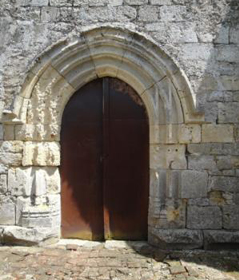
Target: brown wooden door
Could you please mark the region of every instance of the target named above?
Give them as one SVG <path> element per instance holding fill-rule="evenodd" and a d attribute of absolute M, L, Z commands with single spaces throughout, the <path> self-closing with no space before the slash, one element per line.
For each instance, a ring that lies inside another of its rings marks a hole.
<path fill-rule="evenodd" d="M 61 142 L 62 156 L 61 169 L 62 191 L 62 238 L 76 238 L 94 240 L 114 239 L 135 240 L 147 239 L 148 188 L 149 182 L 149 135 L 148 120 L 145 108 L 139 96 L 129 85 L 115 78 L 105 78 L 92 81 L 75 93 L 66 106 L 62 120 Z"/>

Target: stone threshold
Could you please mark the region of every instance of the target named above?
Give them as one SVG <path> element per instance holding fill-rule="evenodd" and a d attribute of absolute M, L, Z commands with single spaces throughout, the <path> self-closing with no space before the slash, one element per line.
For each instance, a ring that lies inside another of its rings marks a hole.
<path fill-rule="evenodd" d="M 100 242 L 98 241 L 93 241 L 74 239 L 60 239 L 57 243 L 49 245 L 43 246 L 46 247 L 52 248 L 61 246 L 74 245 L 80 247 L 89 248 L 93 248 L 99 246 L 100 246 L 107 249 L 122 248 L 127 248 L 125 249 L 131 248 L 135 248 L 139 249 L 146 246 L 152 246 L 146 241 L 134 241 L 114 240 L 108 240 Z"/>

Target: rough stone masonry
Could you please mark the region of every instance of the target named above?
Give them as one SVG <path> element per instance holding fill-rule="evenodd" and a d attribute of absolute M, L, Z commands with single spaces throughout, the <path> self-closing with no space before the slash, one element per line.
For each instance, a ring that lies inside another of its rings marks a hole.
<path fill-rule="evenodd" d="M 62 113 L 69 98 L 81 85 L 97 77 L 114 76 L 128 82 L 141 96 L 149 113 L 150 129 L 150 186 L 148 232 L 148 243 L 165 248 L 201 248 L 210 249 L 216 244 L 239 243 L 239 2 L 235 0 L 1 0 L 0 11 L 0 105 L 1 118 L 0 140 L 0 244 L 36 244 L 55 242 L 60 238 L 60 223 L 61 208 L 60 203 L 61 183 L 59 171 L 60 161 L 60 125 Z"/>

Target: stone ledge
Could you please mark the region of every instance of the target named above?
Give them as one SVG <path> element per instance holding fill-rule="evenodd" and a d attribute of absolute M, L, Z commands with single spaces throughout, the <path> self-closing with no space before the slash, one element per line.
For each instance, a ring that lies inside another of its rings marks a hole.
<path fill-rule="evenodd" d="M 203 231 L 204 239 L 204 249 L 207 250 L 211 250 L 220 249 L 220 250 L 224 249 L 226 250 L 231 249 L 235 249 L 235 250 L 239 248 L 239 231 L 235 231 L 217 230 L 205 230 Z"/>
<path fill-rule="evenodd" d="M 179 249 L 177 250 L 186 249 L 194 249 L 201 248 L 203 245 L 203 235 L 201 231 L 201 230 L 178 229 L 177 229 L 152 229 L 149 231 L 149 235 L 148 240 L 150 244 L 161 248 L 162 249 Z"/>
<path fill-rule="evenodd" d="M 36 245 L 51 244 L 56 243 L 59 239 L 59 230 L 58 228 L 49 230 L 44 230 L 41 228 L 40 230 L 31 228 L 27 228 L 15 226 L 6 226 L 4 227 L 0 227 L 0 244 L 9 245 L 20 245 L 31 246 Z"/>

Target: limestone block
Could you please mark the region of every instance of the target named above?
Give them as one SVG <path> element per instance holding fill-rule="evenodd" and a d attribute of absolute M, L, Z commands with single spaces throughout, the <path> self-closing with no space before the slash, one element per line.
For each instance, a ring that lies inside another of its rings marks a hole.
<path fill-rule="evenodd" d="M 41 205 L 29 206 L 23 210 L 21 217 L 21 225 L 25 227 L 36 228 L 50 228 L 50 229 L 60 225 L 60 214 L 59 209 L 55 207 L 56 206 L 52 204 L 50 205 Z"/>
<path fill-rule="evenodd" d="M 175 169 L 185 169 L 187 168 L 187 164 L 185 156 L 185 146 L 183 145 L 156 145 L 150 147 L 150 167 L 153 169 L 161 169 L 159 168 L 168 169 L 168 168 Z"/>
<path fill-rule="evenodd" d="M 203 236 L 201 231 L 200 230 L 178 229 L 155 229 L 150 227 L 149 230 L 149 243 L 153 245 L 158 246 L 163 249 L 192 249 L 201 248 L 203 244 Z"/>
<path fill-rule="evenodd" d="M 3 138 L 3 126 L 4 125 L 0 124 L 0 140 L 4 139 Z"/>
<path fill-rule="evenodd" d="M 130 5 L 143 5 L 148 3 L 148 0 L 124 0 L 125 4 Z"/>
<path fill-rule="evenodd" d="M 187 145 L 187 149 L 190 154 L 199 155 L 237 155 L 239 145 L 235 144 L 237 143 L 232 144 L 214 143 L 203 143 L 199 144 L 189 144 Z"/>
<path fill-rule="evenodd" d="M 109 5 L 116 6 L 121 6 L 123 4 L 123 0 L 110 0 Z"/>
<path fill-rule="evenodd" d="M 32 6 L 42 6 L 40 7 L 44 6 L 48 6 L 48 4 L 49 0 L 32 0 L 31 3 Z"/>
<path fill-rule="evenodd" d="M 36 245 L 43 241 L 45 239 L 51 238 L 53 234 L 46 233 L 41 230 L 30 228 L 32 229 L 16 226 L 8 226 L 3 228 L 3 240 L 5 244 L 20 245 Z"/>
<path fill-rule="evenodd" d="M 221 75 L 220 78 L 219 83 L 220 81 L 221 89 L 224 90 L 233 91 L 237 91 L 239 88 L 239 80 L 238 76 L 233 76 L 229 74 L 231 73 L 226 73 L 226 75 Z M 238 101 L 237 99 L 234 101 Z M 234 95 L 235 97 L 235 94 Z"/>
<path fill-rule="evenodd" d="M 189 169 L 200 170 L 208 170 L 212 171 L 217 170 L 217 167 L 216 162 L 214 156 L 206 155 L 192 155 L 188 157 L 188 165 Z"/>
<path fill-rule="evenodd" d="M 60 176 L 58 168 L 52 167 L 44 167 L 40 168 L 34 167 L 22 167 L 20 168 L 13 168 L 9 169 L 8 174 L 8 187 L 12 195 L 17 196 L 28 196 L 33 195 L 36 197 L 45 195 L 46 193 L 51 194 L 56 194 L 60 192 Z"/>
<path fill-rule="evenodd" d="M 14 126 L 12 125 L 4 125 L 3 128 L 3 136 L 4 140 L 14 140 Z"/>
<path fill-rule="evenodd" d="M 211 177 L 209 180 L 209 190 L 216 190 L 226 192 L 232 192 L 239 193 L 239 182 L 238 177 L 234 177 L 218 176 L 211 176 Z"/>
<path fill-rule="evenodd" d="M 175 5 L 171 6 L 164 6 L 160 7 L 160 17 L 162 21 L 180 21 L 184 20 L 185 16 L 187 12 L 187 11 L 185 6 L 178 6 Z"/>
<path fill-rule="evenodd" d="M 12 195 L 17 196 L 30 196 L 32 191 L 33 176 L 33 172 L 32 168 L 26 168 L 23 167 L 19 168 L 13 168 L 9 169 L 8 174 L 8 187 L 11 192 Z"/>
<path fill-rule="evenodd" d="M 26 124 L 24 125 L 16 125 L 15 128 L 15 132 L 16 140 L 33 140 L 34 138 L 35 126 L 32 124 Z"/>
<path fill-rule="evenodd" d="M 0 153 L 0 164 L 2 164 L 6 166 L 20 166 L 22 162 L 22 154 L 18 153 Z"/>
<path fill-rule="evenodd" d="M 226 103 L 220 103 L 219 106 L 219 114 L 218 118 L 220 123 L 239 123 L 239 102 L 230 102 Z"/>
<path fill-rule="evenodd" d="M 140 7 L 138 14 L 138 20 L 140 21 L 147 22 L 158 21 L 158 15 L 159 11 L 157 6 L 148 6 L 150 5 L 146 6 Z"/>
<path fill-rule="evenodd" d="M 22 214 L 25 212 L 25 208 L 26 209 L 30 206 L 32 202 L 30 197 L 18 197 L 16 201 L 16 225 L 20 225 L 22 224 L 21 222 Z"/>
<path fill-rule="evenodd" d="M 22 162 L 23 166 L 29 166 L 33 165 L 38 166 L 59 166 L 60 164 L 60 146 L 58 142 L 48 142 L 38 143 L 30 142 L 26 142 L 23 152 L 23 158 Z"/>
<path fill-rule="evenodd" d="M 0 194 L 5 194 L 7 191 L 8 190 L 7 185 L 7 175 L 3 174 L 1 174 L 0 177 Z"/>
<path fill-rule="evenodd" d="M 72 6 L 73 2 L 73 0 L 49 0 L 50 2 L 50 6 Z"/>
<path fill-rule="evenodd" d="M 221 25 L 217 35 L 216 36 L 215 40 L 214 41 L 215 43 L 222 44 L 228 44 L 229 42 L 229 26 L 225 26 Z"/>
<path fill-rule="evenodd" d="M 201 126 L 199 125 L 182 125 L 177 129 L 179 129 L 178 134 L 179 143 L 197 143 L 201 142 Z"/>
<path fill-rule="evenodd" d="M 155 5 L 161 5 L 159 6 L 164 5 L 171 5 L 172 4 L 172 0 L 150 0 L 150 4 Z"/>
<path fill-rule="evenodd" d="M 236 63 L 234 62 L 239 62 L 239 50 L 237 46 L 233 45 L 226 45 L 228 46 L 223 45 L 223 46 L 218 47 L 216 59 L 219 61 L 224 61 L 231 62 Z"/>
<path fill-rule="evenodd" d="M 239 206 L 237 205 L 226 205 L 224 206 L 223 207 L 223 228 L 232 230 L 239 229 Z"/>
<path fill-rule="evenodd" d="M 239 156 L 218 156 L 217 159 L 217 166 L 219 170 L 227 170 L 239 168 Z"/>
<path fill-rule="evenodd" d="M 160 198 L 158 201 L 158 204 L 153 205 L 158 207 L 158 211 L 154 211 L 157 209 L 153 209 L 154 213 L 150 212 L 149 218 L 148 222 L 150 226 L 152 226 L 156 228 L 185 228 L 186 220 L 186 202 L 180 199 L 178 199 L 166 198 L 163 202 Z M 154 214 L 156 213 L 157 215 Z"/>
<path fill-rule="evenodd" d="M 1 163 L 0 164 L 0 174 L 4 173 L 8 173 L 7 172 L 8 167 L 5 165 Z"/>
<path fill-rule="evenodd" d="M 221 243 L 222 247 L 222 248 L 228 244 L 229 243 L 236 244 L 234 243 L 239 243 L 239 231 L 235 231 L 217 230 L 205 230 L 203 231 L 204 239 L 204 249 L 218 249 L 218 248 Z"/>
<path fill-rule="evenodd" d="M 219 125 L 209 124 L 205 124 L 203 125 L 202 126 L 202 142 L 234 142 L 233 131 L 233 126 L 231 125 Z"/>
<path fill-rule="evenodd" d="M 61 179 L 60 176 L 59 169 L 54 167 L 48 167 L 44 169 L 45 175 L 44 175 L 46 179 L 47 193 L 50 194 L 56 194 L 60 192 L 61 183 Z"/>
<path fill-rule="evenodd" d="M 208 176 L 207 172 L 201 172 L 192 170 L 184 170 L 183 172 L 182 170 L 181 181 L 181 197 L 184 198 L 196 198 L 207 197 L 208 183 Z"/>
<path fill-rule="evenodd" d="M 148 31 L 152 31 L 156 32 L 155 35 L 157 37 L 161 40 L 169 41 L 175 43 L 193 43 L 198 42 L 197 34 L 196 34 L 195 30 L 196 28 L 192 22 L 190 25 L 185 22 L 178 23 L 168 22 L 158 22 L 156 23 L 150 23 L 146 24 L 145 29 Z"/>
<path fill-rule="evenodd" d="M 178 130 L 178 125 L 172 125 L 168 124 L 170 125 L 150 125 L 150 143 L 155 144 L 161 144 L 159 143 L 166 144 L 174 144 L 178 143 L 178 134 L 177 136 Z"/>
<path fill-rule="evenodd" d="M 0 153 L 21 153 L 23 150 L 23 142 L 21 141 L 0 141 Z"/>
<path fill-rule="evenodd" d="M 0 196 L 0 225 L 14 225 L 15 223 L 15 206 L 14 202 L 9 199 L 8 197 L 4 196 Z"/>
<path fill-rule="evenodd" d="M 202 206 L 200 207 L 205 206 L 210 206 L 210 200 L 207 198 L 194 198 L 192 199 L 188 199 L 187 203 L 189 204 L 187 205 Z"/>
<path fill-rule="evenodd" d="M 221 154 L 229 155 L 233 155 L 238 156 L 239 154 L 239 143 L 230 144 L 228 143 L 226 144 L 223 145 L 224 150 L 223 148 L 224 153 Z"/>
<path fill-rule="evenodd" d="M 187 210 L 187 228 L 194 229 L 221 229 L 222 227 L 222 214 L 220 208 L 216 206 L 209 206 L 203 207 L 193 206 L 189 206 Z"/>
<path fill-rule="evenodd" d="M 59 13 L 59 8 L 55 7 L 43 7 L 41 10 L 41 21 L 44 22 L 52 22 L 56 21 L 57 17 L 58 17 L 60 12 Z"/>
<path fill-rule="evenodd" d="M 202 43 L 200 44 L 189 43 L 182 46 L 181 55 L 183 60 L 191 60 L 195 61 L 196 60 L 198 64 L 198 60 L 204 60 L 208 61 L 209 57 L 210 58 L 213 48 L 211 45 Z"/>
<path fill-rule="evenodd" d="M 230 43 L 239 44 L 239 26 L 237 23 L 237 25 L 230 28 Z"/>

